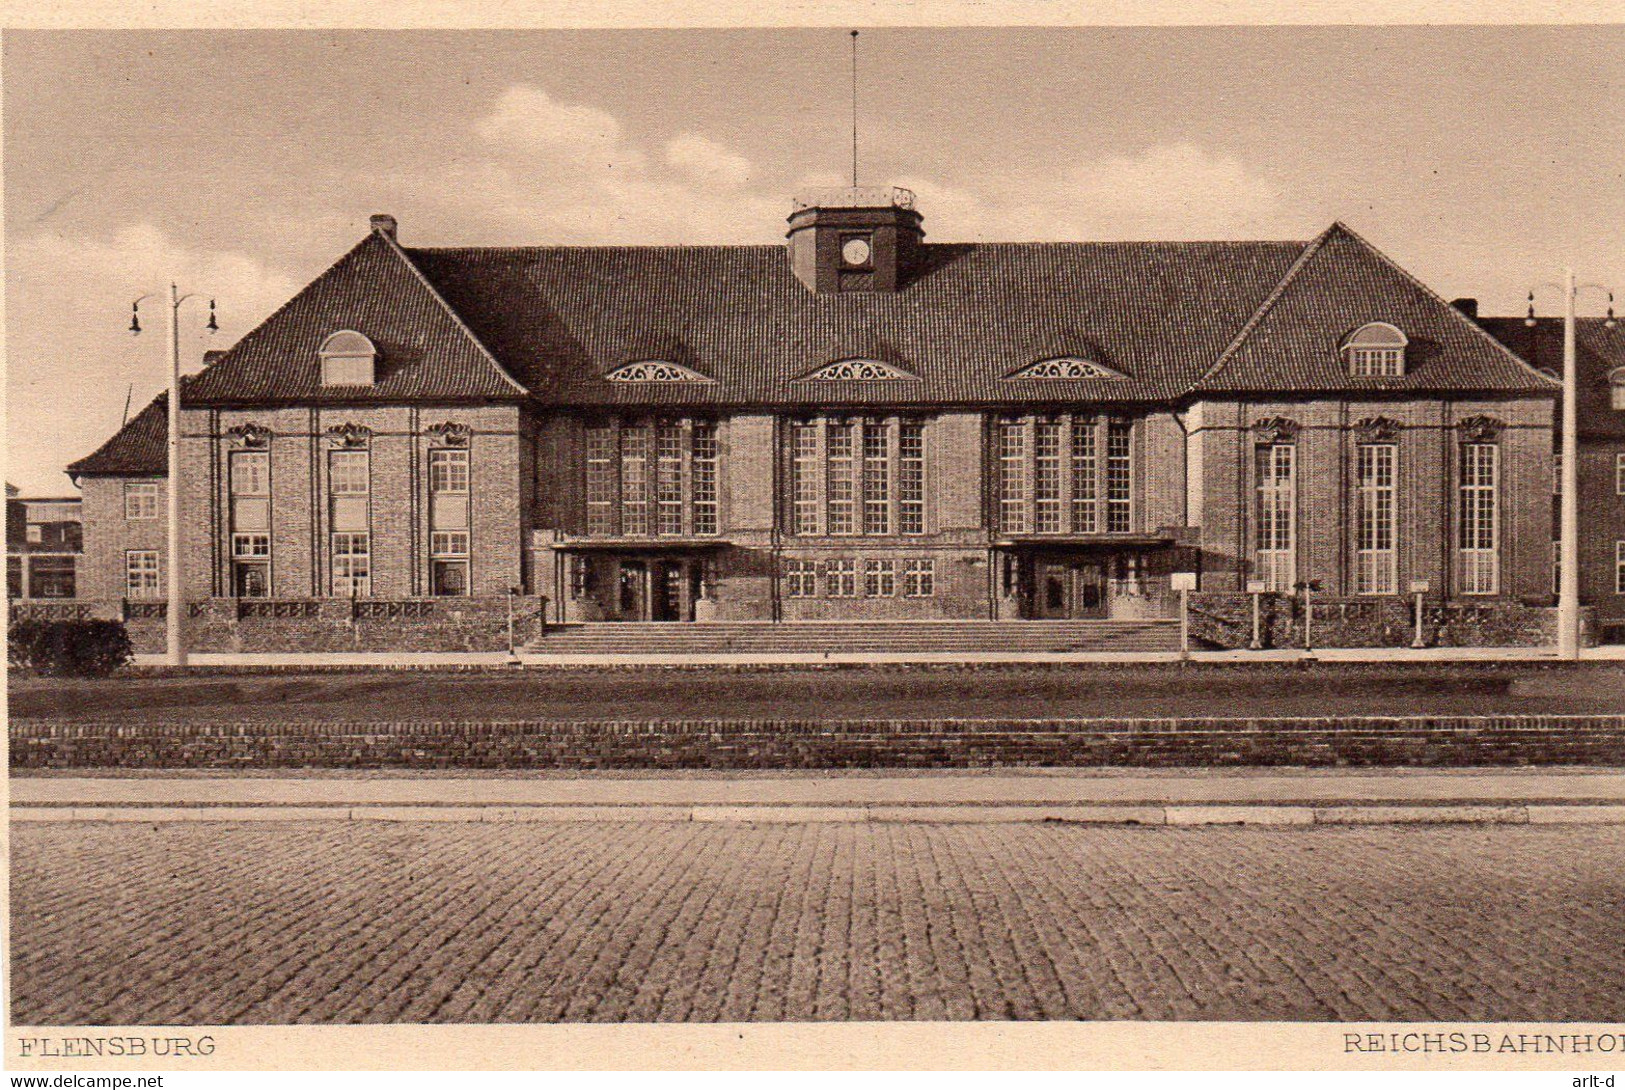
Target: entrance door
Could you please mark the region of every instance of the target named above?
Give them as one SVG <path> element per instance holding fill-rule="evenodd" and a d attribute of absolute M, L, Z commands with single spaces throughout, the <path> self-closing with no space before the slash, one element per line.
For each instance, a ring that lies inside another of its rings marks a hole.
<path fill-rule="evenodd" d="M 1106 612 L 1105 574 L 1100 562 L 1091 559 L 1073 558 L 1042 558 L 1035 559 L 1032 610 L 1032 616 L 1043 619 L 1079 619 L 1104 617 Z"/>
<path fill-rule="evenodd" d="M 263 561 L 235 561 L 233 567 L 234 596 L 241 598 L 263 598 L 269 596 L 269 564 Z"/>
<path fill-rule="evenodd" d="M 622 560 L 619 569 L 619 620 L 639 621 L 647 619 L 648 599 L 648 568 L 645 562 L 640 560 Z"/>

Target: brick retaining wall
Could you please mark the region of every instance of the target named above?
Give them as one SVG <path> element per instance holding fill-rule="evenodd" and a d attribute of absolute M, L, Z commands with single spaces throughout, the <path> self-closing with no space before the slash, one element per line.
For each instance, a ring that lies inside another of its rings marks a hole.
<path fill-rule="evenodd" d="M 1422 637 L 1426 647 L 1513 647 L 1546 646 L 1556 642 L 1556 609 L 1503 599 L 1480 600 L 1424 598 Z M 1311 635 L 1317 648 L 1410 647 L 1416 633 L 1413 597 L 1314 597 Z M 1190 596 L 1192 636 L 1220 649 L 1248 647 L 1252 632 L 1252 599 L 1246 594 L 1204 592 Z M 1260 629 L 1264 648 L 1302 647 L 1304 635 L 1303 600 L 1295 595 L 1265 594 L 1260 599 Z"/>
<path fill-rule="evenodd" d="M 1234 719 L 975 720 L 578 722 L 458 722 L 142 724 L 13 720 L 9 749 L 13 768 L 174 768 L 207 769 L 325 768 L 366 769 L 685 769 L 952 768 L 1032 766 L 1463 766 L 1572 765 L 1625 766 L 1625 715 L 1617 716 L 1509 716 Z"/>

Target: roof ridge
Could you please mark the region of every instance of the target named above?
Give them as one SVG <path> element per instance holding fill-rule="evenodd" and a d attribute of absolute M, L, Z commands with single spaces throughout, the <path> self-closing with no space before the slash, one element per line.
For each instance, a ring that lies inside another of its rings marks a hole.
<path fill-rule="evenodd" d="M 428 246 L 397 247 L 409 256 L 418 253 L 429 255 L 525 253 L 539 251 L 605 251 L 634 253 L 708 251 L 779 251 L 785 246 L 782 242 L 756 243 L 597 244 L 585 243 L 550 243 L 484 246 L 477 245 Z M 1214 247 L 1233 248 L 1267 246 L 1304 246 L 1313 240 L 1291 239 L 1202 239 L 1180 240 L 1086 239 L 1082 240 L 971 240 L 928 242 L 921 244 L 926 248 L 980 248 L 1145 247 L 1181 248 L 1186 247 Z"/>
<path fill-rule="evenodd" d="M 1408 282 L 1445 308 L 1462 325 L 1506 355 L 1511 360 L 1547 384 L 1561 386 L 1561 382 L 1552 378 L 1515 353 L 1505 344 L 1491 334 L 1478 323 L 1465 315 L 1441 295 L 1347 225 L 1339 220 L 1332 226 L 1339 228 L 1391 269 L 1397 272 Z"/>
<path fill-rule="evenodd" d="M 1221 352 L 1213 364 L 1188 386 L 1184 393 L 1192 393 L 1220 372 L 1280 299 L 1290 284 L 1331 236 L 1340 226 L 1340 221 L 1334 221 L 1332 225 L 1320 232 L 1315 238 L 1304 244 L 1304 248 L 1276 285 Z"/>
<path fill-rule="evenodd" d="M 382 240 L 388 250 L 396 255 L 406 266 L 414 277 L 440 306 L 458 328 L 478 350 L 501 377 L 522 394 L 530 397 L 533 393 L 515 379 L 474 333 L 461 316 L 442 295 L 396 240 L 383 227 L 373 227 L 372 232 L 373 236 Z"/>

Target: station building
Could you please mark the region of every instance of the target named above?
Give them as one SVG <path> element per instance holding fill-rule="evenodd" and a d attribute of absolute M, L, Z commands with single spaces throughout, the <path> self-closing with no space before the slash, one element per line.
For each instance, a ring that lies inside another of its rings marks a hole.
<path fill-rule="evenodd" d="M 1217 606 L 1258 586 L 1284 600 L 1309 583 L 1327 608 L 1385 618 L 1424 583 L 1431 603 L 1483 617 L 1551 606 L 1553 416 L 1560 387 L 1341 223 L 1304 242 L 928 243 L 911 193 L 887 187 L 812 193 L 793 203 L 785 245 L 459 248 L 410 247 L 390 216 L 281 308 L 184 382 L 181 437 L 184 576 L 193 618 L 324 617 L 346 609 L 409 624 L 420 615 L 484 616 L 515 596 L 550 626 L 592 622 L 1120 620 L 1171 616 L 1170 574 L 1189 570 Z M 84 489 L 85 545 L 79 591 L 139 618 L 159 615 L 164 592 L 165 404 L 161 396 L 70 471 Z"/>

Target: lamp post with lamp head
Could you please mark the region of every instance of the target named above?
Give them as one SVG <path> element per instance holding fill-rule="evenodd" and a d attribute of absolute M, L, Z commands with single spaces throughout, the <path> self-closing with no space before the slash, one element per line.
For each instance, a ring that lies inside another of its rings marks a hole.
<path fill-rule="evenodd" d="M 183 568 L 180 537 L 180 366 L 178 320 L 180 306 L 187 300 L 200 297 L 193 294 L 181 295 L 173 282 L 169 287 L 169 306 L 168 310 L 169 380 L 167 412 L 167 554 L 166 661 L 169 666 L 184 666 L 187 658 L 183 635 L 184 590 L 182 576 Z M 145 294 L 132 301 L 132 315 L 129 331 L 134 335 L 140 335 L 139 304 L 152 295 Z M 205 327 L 211 334 L 218 331 L 214 299 L 209 299 L 209 319 Z"/>

